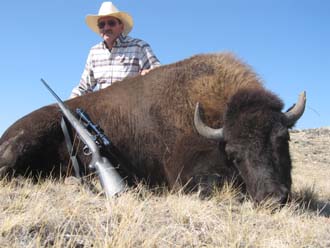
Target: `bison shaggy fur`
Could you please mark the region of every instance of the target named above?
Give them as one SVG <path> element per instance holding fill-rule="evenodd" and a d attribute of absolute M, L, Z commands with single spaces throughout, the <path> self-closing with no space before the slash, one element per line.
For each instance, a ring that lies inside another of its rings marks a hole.
<path fill-rule="evenodd" d="M 66 101 L 65 103 L 73 112 L 77 108 L 83 108 L 95 123 L 99 124 L 118 150 L 123 162 L 117 170 L 129 185 L 142 181 L 146 182 L 150 185 L 166 185 L 171 188 L 184 185 L 188 189 L 199 189 L 207 195 L 214 187 L 221 187 L 223 183 L 234 178 L 241 182 L 255 201 L 261 201 L 271 196 L 281 202 L 286 201 L 291 189 L 291 163 L 288 144 L 289 138 L 288 130 L 298 118 L 290 119 L 287 114 L 282 112 L 283 103 L 277 96 L 265 89 L 261 81 L 249 66 L 229 53 L 197 55 L 185 60 L 157 68 L 146 75 L 128 78 L 105 89 Z M 57 175 L 69 172 L 69 157 L 60 125 L 61 113 L 55 103 L 41 108 L 25 116 L 9 127 L 0 140 L 0 176 L 10 173 L 25 174 L 28 172 Z M 206 138 L 198 132 L 194 126 L 194 109 L 197 102 L 203 107 L 198 113 L 211 130 L 221 128 L 224 136 L 220 139 Z M 79 147 L 78 158 L 87 165 L 89 158 L 83 155 Z"/>

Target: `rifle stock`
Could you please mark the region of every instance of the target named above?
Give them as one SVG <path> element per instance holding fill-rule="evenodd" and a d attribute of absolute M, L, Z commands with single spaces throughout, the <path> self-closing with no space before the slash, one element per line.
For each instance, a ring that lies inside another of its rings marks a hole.
<path fill-rule="evenodd" d="M 50 87 L 45 80 L 41 79 L 42 82 L 45 86 L 56 99 L 61 110 L 63 114 L 71 124 L 76 131 L 82 141 L 87 145 L 90 150 L 92 154 L 92 159 L 90 165 L 95 168 L 99 177 L 102 186 L 104 190 L 106 195 L 109 197 L 113 196 L 123 191 L 125 186 L 122 179 L 116 170 L 111 164 L 107 158 L 101 156 L 98 147 L 85 127 L 80 122 L 71 112 L 64 103 Z"/>

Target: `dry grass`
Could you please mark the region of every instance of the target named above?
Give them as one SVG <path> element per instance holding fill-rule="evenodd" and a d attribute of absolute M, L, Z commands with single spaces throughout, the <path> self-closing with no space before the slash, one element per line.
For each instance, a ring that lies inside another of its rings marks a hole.
<path fill-rule="evenodd" d="M 292 149 L 293 159 L 295 168 L 293 172 L 295 202 L 289 204 L 281 209 L 275 209 L 267 202 L 263 206 L 255 207 L 251 201 L 247 200 L 242 201 L 237 193 L 229 186 L 219 192 L 215 193 L 213 197 L 207 200 L 200 200 L 197 194 L 184 195 L 179 192 L 169 192 L 165 189 L 154 192 L 147 190 L 142 186 L 132 189 L 116 198 L 106 199 L 103 196 L 92 194 L 74 181 L 63 183 L 49 179 L 34 184 L 28 179 L 4 180 L 0 181 L 0 247 L 188 247 L 324 247 L 330 247 L 330 206 L 325 204 L 330 203 L 330 189 L 329 184 L 330 164 L 312 164 L 302 160 L 303 152 L 296 151 L 301 141 L 298 136 L 302 133 L 293 133 Z"/>

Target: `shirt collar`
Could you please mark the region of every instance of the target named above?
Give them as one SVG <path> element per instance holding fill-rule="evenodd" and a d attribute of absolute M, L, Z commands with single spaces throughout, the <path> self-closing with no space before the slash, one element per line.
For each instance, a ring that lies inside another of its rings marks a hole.
<path fill-rule="evenodd" d="M 115 46 L 120 46 L 126 39 L 126 35 L 125 37 L 122 33 L 116 40 Z"/>

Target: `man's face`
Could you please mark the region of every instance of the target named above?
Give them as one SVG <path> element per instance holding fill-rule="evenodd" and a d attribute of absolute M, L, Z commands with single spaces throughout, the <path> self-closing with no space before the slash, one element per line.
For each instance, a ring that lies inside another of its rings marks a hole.
<path fill-rule="evenodd" d="M 103 17 L 98 20 L 98 25 L 101 36 L 106 42 L 108 41 L 112 42 L 118 38 L 123 31 L 124 27 L 123 23 L 119 22 L 121 21 L 111 16 L 109 17 Z"/>

